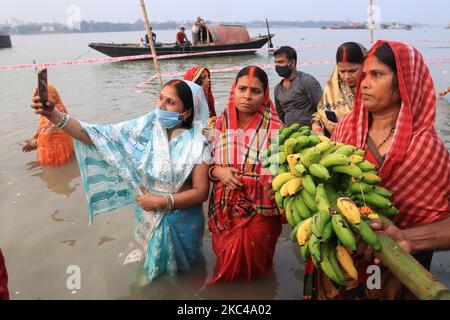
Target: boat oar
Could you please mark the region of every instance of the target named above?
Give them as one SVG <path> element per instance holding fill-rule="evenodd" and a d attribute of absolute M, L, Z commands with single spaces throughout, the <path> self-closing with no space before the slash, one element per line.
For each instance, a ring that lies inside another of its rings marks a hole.
<path fill-rule="evenodd" d="M 268 39 L 269 53 L 273 51 L 274 51 L 273 48 L 273 43 L 272 43 L 270 31 L 269 26 L 268 20 L 266 17 L 266 24 L 268 35 Z"/>
<path fill-rule="evenodd" d="M 157 57 L 156 52 L 156 51 L 154 46 L 152 34 L 150 30 L 150 26 L 144 0 L 140 0 L 143 13 L 146 30 L 148 37 L 150 45 L 152 55 L 155 66 L 157 77 L 158 78 L 161 85 L 162 87 L 163 83 L 161 76 L 160 67 Z"/>
<path fill-rule="evenodd" d="M 418 298 L 422 300 L 450 300 L 450 290 L 444 285 L 433 277 L 433 275 L 420 264 L 414 257 L 409 254 L 387 235 L 383 233 L 377 233 L 381 246 L 381 251 L 375 252 L 375 256 L 380 259 L 383 263 L 396 277 L 404 285 Z"/>

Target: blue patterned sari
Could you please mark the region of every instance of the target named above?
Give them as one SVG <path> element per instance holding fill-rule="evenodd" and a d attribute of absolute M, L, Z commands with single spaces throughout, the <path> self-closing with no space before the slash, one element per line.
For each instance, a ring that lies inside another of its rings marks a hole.
<path fill-rule="evenodd" d="M 201 249 L 204 226 L 204 218 L 201 204 L 191 208 L 172 211 L 154 211 L 146 212 L 133 200 L 140 193 L 139 186 L 143 185 L 151 192 L 157 195 L 177 193 L 190 178 L 196 164 L 211 163 L 210 151 L 202 131 L 208 124 L 208 107 L 202 88 L 191 82 L 186 81 L 192 90 L 194 102 L 194 121 L 191 129 L 182 131 L 169 142 L 166 129 L 156 119 L 153 111 L 139 118 L 113 125 L 95 125 L 80 122 L 91 138 L 93 145 L 88 145 L 78 141 L 74 143 L 83 183 L 86 192 L 91 224 L 95 215 L 115 210 L 131 203 L 135 203 L 135 239 L 142 247 L 146 253 L 144 266 L 147 271 L 147 280 L 152 281 L 161 274 L 174 276 L 178 270 L 186 271 L 190 269 L 190 264 L 196 261 L 201 255 Z"/>

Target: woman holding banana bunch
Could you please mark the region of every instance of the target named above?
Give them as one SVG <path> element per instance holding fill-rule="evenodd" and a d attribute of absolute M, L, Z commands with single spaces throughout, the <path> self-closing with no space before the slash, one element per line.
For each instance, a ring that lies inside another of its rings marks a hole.
<path fill-rule="evenodd" d="M 429 269 L 434 250 L 445 250 L 450 242 L 448 232 L 450 213 L 450 155 L 434 129 L 436 99 L 432 78 L 421 54 L 412 46 L 398 42 L 378 41 L 369 52 L 365 61 L 361 75 L 353 109 L 337 126 L 332 136 L 333 140 L 352 145 L 366 150 L 366 159 L 378 167 L 378 174 L 382 179 L 382 185 L 392 191 L 392 199 L 400 212 L 393 220 L 395 227 L 380 220 L 372 221 L 372 228 L 378 231 L 384 231 L 415 257 L 424 267 Z M 387 269 L 382 268 L 380 289 L 368 289 L 366 285 L 367 267 L 373 264 L 371 249 L 361 244 L 353 257 L 359 277 L 347 286 L 337 286 L 320 272 L 314 270 L 312 279 L 313 284 L 305 287 L 317 289 L 304 294 L 320 299 L 413 299 L 414 295 Z"/>
<path fill-rule="evenodd" d="M 216 123 L 214 163 L 210 170 L 210 179 L 214 182 L 209 209 L 209 228 L 212 234 L 213 249 L 217 257 L 212 283 L 223 280 L 231 281 L 243 278 L 249 280 L 255 276 L 268 276 L 271 270 L 276 243 L 282 228 L 280 213 L 270 195 L 269 175 L 264 175 L 260 160 L 260 153 L 266 148 L 271 134 L 275 135 L 282 124 L 270 99 L 267 73 L 258 67 L 250 66 L 241 70 L 238 74 L 230 94 L 229 103 L 223 114 L 220 115 Z"/>

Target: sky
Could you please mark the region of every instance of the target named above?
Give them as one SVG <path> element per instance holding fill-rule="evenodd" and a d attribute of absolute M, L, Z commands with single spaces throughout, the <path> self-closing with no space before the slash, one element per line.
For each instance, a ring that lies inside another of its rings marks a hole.
<path fill-rule="evenodd" d="M 270 0 L 145 0 L 150 20 L 155 22 L 193 20 L 196 16 L 201 16 L 206 20 L 216 21 L 243 22 L 255 20 L 263 20 L 267 17 L 270 20 L 297 21 L 314 20 L 338 20 L 367 21 L 369 0 L 286 0 L 280 1 Z M 0 0 L 0 23 L 4 23 L 6 19 L 16 18 L 26 22 L 50 22 L 54 21 L 64 23 L 76 17 L 87 20 L 118 22 L 133 22 L 142 17 L 141 9 L 139 0 Z M 415 22 L 434 25 L 446 25 L 450 23 L 449 10 L 449 0 L 373 0 L 381 22 L 387 22 L 398 21 L 404 23 Z"/>

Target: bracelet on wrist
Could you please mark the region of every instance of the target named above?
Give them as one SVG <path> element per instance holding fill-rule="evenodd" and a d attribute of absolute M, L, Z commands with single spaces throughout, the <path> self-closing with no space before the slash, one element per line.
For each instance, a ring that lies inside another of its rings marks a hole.
<path fill-rule="evenodd" d="M 70 116 L 68 114 L 64 113 L 60 113 L 61 115 L 60 122 L 54 125 L 53 128 L 55 130 L 63 129 L 67 124 L 70 118 Z"/>
<path fill-rule="evenodd" d="M 167 201 L 167 205 L 166 209 L 169 211 L 172 211 L 173 210 L 175 205 L 174 198 L 172 194 L 168 194 L 165 196 Z"/>
<path fill-rule="evenodd" d="M 218 179 L 213 177 L 212 175 L 212 171 L 219 166 L 213 166 L 211 167 L 210 168 L 208 172 L 208 174 L 210 181 L 215 182 L 220 180 Z"/>

